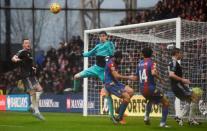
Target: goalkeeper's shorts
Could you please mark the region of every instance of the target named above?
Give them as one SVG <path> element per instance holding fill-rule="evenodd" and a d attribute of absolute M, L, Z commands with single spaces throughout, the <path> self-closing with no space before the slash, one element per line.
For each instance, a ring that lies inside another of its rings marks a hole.
<path fill-rule="evenodd" d="M 104 81 L 104 68 L 96 65 L 94 65 L 90 67 L 89 68 L 84 70 L 80 72 L 80 76 L 83 78 L 88 77 L 93 77 L 98 78 L 102 81 Z"/>
<path fill-rule="evenodd" d="M 27 77 L 23 79 L 22 80 L 23 83 L 25 88 L 25 91 L 29 91 L 35 89 L 36 89 L 36 88 L 39 83 L 36 77 L 34 76 L 31 76 Z"/>
<path fill-rule="evenodd" d="M 185 85 L 181 83 L 177 83 L 177 84 L 172 85 L 172 90 L 176 97 L 180 99 L 182 101 L 191 100 L 192 91 L 186 86 Z"/>

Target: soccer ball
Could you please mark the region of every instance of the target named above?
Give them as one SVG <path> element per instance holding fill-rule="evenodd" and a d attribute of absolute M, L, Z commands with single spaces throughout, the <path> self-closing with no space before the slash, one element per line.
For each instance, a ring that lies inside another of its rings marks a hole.
<path fill-rule="evenodd" d="M 50 11 L 55 14 L 59 13 L 61 9 L 61 8 L 60 4 L 56 3 L 52 3 L 50 6 Z"/>
<path fill-rule="evenodd" d="M 203 93 L 203 90 L 202 89 L 198 87 L 194 87 L 193 89 L 192 87 L 192 91 L 196 96 L 201 97 Z"/>

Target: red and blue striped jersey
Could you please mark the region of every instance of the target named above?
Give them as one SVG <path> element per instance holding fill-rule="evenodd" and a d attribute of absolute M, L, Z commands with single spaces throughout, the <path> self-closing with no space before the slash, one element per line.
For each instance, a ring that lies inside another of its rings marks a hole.
<path fill-rule="evenodd" d="M 104 82 L 105 84 L 109 84 L 113 82 L 116 83 L 118 83 L 118 80 L 117 80 L 113 77 L 112 72 L 113 70 L 117 71 L 117 66 L 114 61 L 112 57 L 110 60 L 109 58 L 109 60 L 106 64 L 105 69 L 105 73 L 104 71 L 105 75 L 105 79 Z"/>
<path fill-rule="evenodd" d="M 142 60 L 138 63 L 138 64 L 136 72 L 137 77 L 138 75 L 140 85 L 140 89 L 141 93 L 145 96 L 147 96 L 153 93 L 155 89 L 156 84 L 155 83 L 154 76 L 152 74 L 152 70 L 153 70 L 155 65 L 151 58 L 146 58 Z"/>

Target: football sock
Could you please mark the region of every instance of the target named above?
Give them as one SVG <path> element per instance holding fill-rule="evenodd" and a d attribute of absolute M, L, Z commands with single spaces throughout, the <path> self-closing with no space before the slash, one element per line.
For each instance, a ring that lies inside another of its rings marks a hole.
<path fill-rule="evenodd" d="M 123 101 L 120 106 L 119 114 L 118 118 L 121 119 L 122 119 L 123 116 L 126 109 L 128 105 L 128 102 L 124 101 Z"/>
<path fill-rule="evenodd" d="M 78 92 L 79 88 L 79 82 L 80 84 L 79 80 L 80 81 L 79 79 L 74 79 L 73 84 L 73 90 L 74 92 Z"/>
<path fill-rule="evenodd" d="M 151 102 L 147 102 L 146 106 L 145 117 L 148 118 L 149 118 L 149 115 L 151 111 L 152 105 L 152 103 Z"/>
<path fill-rule="evenodd" d="M 188 117 L 189 120 L 194 119 L 195 112 L 196 104 L 196 103 L 191 102 L 190 106 L 189 119 Z"/>
<path fill-rule="evenodd" d="M 162 114 L 161 123 L 166 123 L 168 112 L 168 107 L 164 106 L 162 108 Z"/>
<path fill-rule="evenodd" d="M 178 117 L 182 119 L 189 111 L 190 110 L 190 106 L 189 103 L 186 103 L 184 106 L 184 107 L 181 111 L 180 115 Z"/>
<path fill-rule="evenodd" d="M 114 115 L 113 102 L 111 95 L 107 95 L 109 96 L 106 96 L 108 108 L 109 108 L 109 114 L 112 118 Z"/>

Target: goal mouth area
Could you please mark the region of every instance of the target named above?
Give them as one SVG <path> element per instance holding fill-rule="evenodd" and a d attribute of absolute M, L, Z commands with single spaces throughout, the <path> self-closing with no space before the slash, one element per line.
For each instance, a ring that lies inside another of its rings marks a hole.
<path fill-rule="evenodd" d="M 168 65 L 171 59 L 172 59 L 171 52 L 173 48 L 180 48 L 183 53 L 184 58 L 180 61 L 183 68 L 183 75 L 191 81 L 190 87 L 198 86 L 202 88 L 206 89 L 207 85 L 207 61 L 207 40 L 207 23 L 201 22 L 195 22 L 186 20 L 182 20 L 179 18 L 175 18 L 173 19 L 163 20 L 130 25 L 120 26 L 90 30 L 85 30 L 84 45 L 84 50 L 86 51 L 90 50 L 96 46 L 99 40 L 99 31 L 106 31 L 108 35 L 108 40 L 114 43 L 116 50 L 120 50 L 124 54 L 123 61 L 120 66 L 120 73 L 124 75 L 128 75 L 135 74 L 136 66 L 138 61 L 142 56 L 141 51 L 143 48 L 150 47 L 152 48 L 154 53 L 152 58 L 157 64 L 157 69 L 161 77 L 165 80 L 165 84 L 156 83 L 158 87 L 162 88 L 165 87 L 170 88 L 170 84 L 168 74 Z M 98 79 L 84 79 L 84 95 L 85 93 L 84 106 L 84 116 L 102 116 L 101 111 L 104 104 L 99 94 L 102 87 L 101 83 L 96 80 Z M 179 109 L 175 107 L 174 100 L 174 95 L 170 102 L 170 106 L 169 113 L 170 116 L 176 116 L 177 112 L 174 111 L 178 109 L 178 110 L 182 109 L 183 102 L 179 102 Z M 91 66 L 95 63 L 95 57 L 90 58 L 84 58 L 84 68 L 87 68 Z M 139 92 L 138 86 L 139 88 L 138 81 L 137 83 L 129 81 L 120 81 L 124 84 L 126 84 L 133 88 L 137 92 Z M 91 109 L 87 108 L 87 101 L 93 101 L 97 104 L 96 109 Z M 203 119 L 203 116 L 197 111 L 196 117 Z M 205 101 L 207 98 L 207 94 L 203 97 Z M 135 98 L 134 101 L 139 101 L 140 99 Z M 113 102 L 118 102 L 115 98 Z"/>

